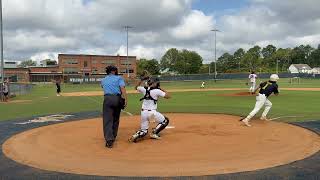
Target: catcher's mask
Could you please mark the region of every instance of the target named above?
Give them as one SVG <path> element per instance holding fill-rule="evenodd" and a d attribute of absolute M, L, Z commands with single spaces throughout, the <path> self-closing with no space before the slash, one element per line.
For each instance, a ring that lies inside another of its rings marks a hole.
<path fill-rule="evenodd" d="M 118 75 L 118 70 L 116 66 L 111 65 L 106 67 L 106 72 L 108 76 L 113 70 L 115 73 L 115 75 Z"/>
<path fill-rule="evenodd" d="M 160 82 L 159 78 L 154 77 L 150 77 L 147 82 L 147 84 L 149 87 L 160 88 Z"/>

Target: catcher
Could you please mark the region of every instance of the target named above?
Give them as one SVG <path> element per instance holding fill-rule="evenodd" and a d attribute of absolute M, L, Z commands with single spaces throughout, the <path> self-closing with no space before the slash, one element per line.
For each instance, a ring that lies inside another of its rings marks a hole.
<path fill-rule="evenodd" d="M 159 134 L 169 123 L 169 119 L 157 111 L 157 105 L 159 96 L 167 99 L 170 98 L 170 94 L 166 91 L 160 88 L 160 82 L 158 78 L 149 77 L 148 73 L 143 73 L 141 77 L 140 76 L 140 80 L 135 87 L 135 89 L 139 92 L 144 95 L 139 101 L 143 101 L 142 105 L 141 114 L 141 129 L 136 132 L 136 133 L 132 135 L 128 141 L 131 142 L 136 142 L 143 139 L 148 133 L 149 125 L 149 119 L 153 116 L 158 124 L 152 131 L 149 136 L 153 139 L 161 139 Z M 142 86 L 142 85 L 145 80 L 147 86 Z"/>
<path fill-rule="evenodd" d="M 276 95 L 280 94 L 279 93 L 278 88 L 277 81 L 279 78 L 277 74 L 273 74 L 270 76 L 270 80 L 265 82 L 261 83 L 259 87 L 256 88 L 254 92 L 257 92 L 259 89 L 259 93 L 256 97 L 256 103 L 254 108 L 249 114 L 246 118 L 239 120 L 241 121 L 247 126 L 251 126 L 249 122 L 252 117 L 256 115 L 263 106 L 265 106 L 265 110 L 264 110 L 260 119 L 263 120 L 268 120 L 266 116 L 267 116 L 268 113 L 272 106 L 272 104 L 269 100 L 268 97 L 273 93 Z"/>

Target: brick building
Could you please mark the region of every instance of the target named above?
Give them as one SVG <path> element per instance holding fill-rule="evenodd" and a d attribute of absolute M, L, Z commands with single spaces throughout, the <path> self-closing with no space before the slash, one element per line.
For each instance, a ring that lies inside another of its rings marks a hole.
<path fill-rule="evenodd" d="M 105 70 L 106 66 L 110 65 L 114 65 L 118 68 L 120 76 L 121 75 L 127 80 L 136 78 L 136 56 L 129 56 L 127 62 L 127 56 L 120 56 L 94 55 L 72 54 L 58 54 L 58 65 L 44 66 L 33 66 L 25 68 L 5 68 L 6 77 L 11 77 L 12 81 L 27 82 L 49 82 L 53 79 L 61 78 L 65 82 L 99 82 L 106 74 Z"/>
<path fill-rule="evenodd" d="M 59 72 L 59 66 L 57 65 L 54 65 L 50 66 L 43 67 L 39 66 L 33 66 L 28 68 L 30 72 L 29 71 L 30 77 L 30 82 L 49 82 L 53 80 L 53 79 L 62 78 L 62 74 L 63 73 Z"/>
<path fill-rule="evenodd" d="M 30 72 L 28 68 L 5 68 L 4 70 L 5 78 L 10 78 L 10 81 L 17 82 L 17 81 L 20 82 L 30 82 L 30 76 L 29 72 Z"/>
<path fill-rule="evenodd" d="M 59 72 L 62 72 L 65 81 L 71 82 L 94 81 L 100 81 L 106 74 L 105 70 L 106 66 L 110 65 L 114 65 L 118 67 L 119 73 L 126 79 L 131 79 L 136 77 L 136 56 L 129 56 L 127 62 L 127 56 L 114 56 L 92 55 L 88 55 L 66 54 L 59 54 L 58 56 Z"/>

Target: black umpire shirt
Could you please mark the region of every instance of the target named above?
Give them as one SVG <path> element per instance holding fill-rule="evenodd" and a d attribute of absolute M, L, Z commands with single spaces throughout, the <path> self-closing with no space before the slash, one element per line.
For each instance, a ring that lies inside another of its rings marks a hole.
<path fill-rule="evenodd" d="M 267 98 L 268 97 L 272 94 L 272 93 L 277 94 L 279 93 L 278 88 L 278 84 L 277 86 L 276 82 L 272 81 L 267 81 L 260 84 L 260 89 L 259 93 L 261 94 L 265 94 Z"/>

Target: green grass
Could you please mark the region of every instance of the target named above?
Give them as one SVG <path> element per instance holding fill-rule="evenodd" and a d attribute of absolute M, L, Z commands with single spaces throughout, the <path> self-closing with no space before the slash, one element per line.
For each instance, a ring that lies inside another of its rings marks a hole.
<path fill-rule="evenodd" d="M 55 94 L 55 85 L 36 85 L 30 94 L 19 96 L 13 99 L 18 100 L 32 100 L 31 102 L 21 103 L 0 104 L 0 120 L 4 120 L 56 113 L 65 113 L 91 111 L 101 111 L 103 97 L 99 96 L 91 97 L 57 97 Z M 223 113 L 243 116 L 248 114 L 254 106 L 255 100 L 255 96 L 239 97 L 233 97 L 217 96 L 217 94 L 226 93 L 234 93 L 239 91 L 218 91 L 214 92 L 187 92 L 173 93 L 173 98 L 168 100 L 159 100 L 159 111 L 164 112 L 211 113 Z M 269 114 L 271 117 L 286 116 L 298 116 L 294 118 L 283 118 L 279 120 L 283 121 L 320 120 L 320 114 L 318 104 L 319 92 L 297 91 L 282 91 L 279 97 L 274 96 L 270 97 L 273 106 Z M 237 88 L 247 88 L 244 84 L 246 80 L 227 80 L 229 81 L 208 82 L 207 87 L 228 88 L 232 87 Z M 63 92 L 92 91 L 101 91 L 100 85 L 95 84 L 87 85 L 73 85 L 67 84 L 62 86 Z M 286 79 L 279 82 L 279 87 L 320 87 L 320 80 L 308 79 L 302 79 L 300 84 L 290 84 Z M 199 88 L 201 82 L 169 82 L 167 83 L 162 83 L 162 87 L 169 89 L 176 89 Z M 141 108 L 140 95 L 136 94 L 130 94 L 128 108 L 125 110 L 135 114 L 139 114 Z M 132 87 L 127 88 L 132 90 Z"/>

